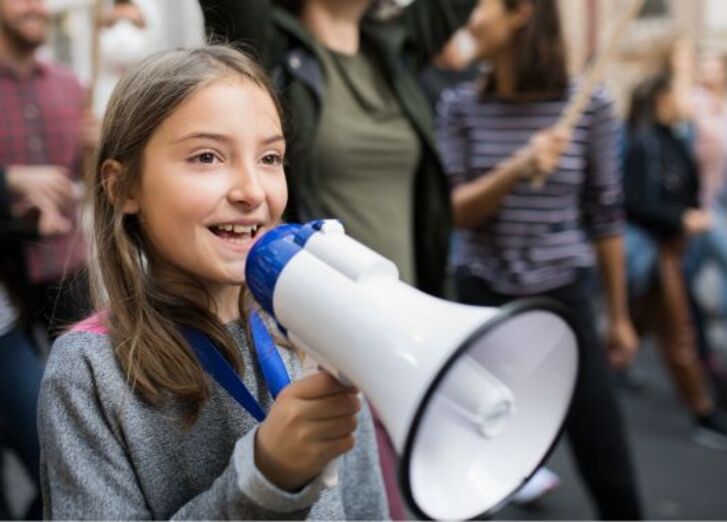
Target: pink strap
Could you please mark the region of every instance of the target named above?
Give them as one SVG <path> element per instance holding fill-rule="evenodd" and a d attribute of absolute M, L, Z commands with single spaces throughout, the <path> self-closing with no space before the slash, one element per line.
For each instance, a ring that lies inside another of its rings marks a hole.
<path fill-rule="evenodd" d="M 75 332 L 94 333 L 92 334 L 104 335 L 108 334 L 108 329 L 105 322 L 106 316 L 106 312 L 99 312 L 92 315 L 71 327 L 70 331 Z"/>

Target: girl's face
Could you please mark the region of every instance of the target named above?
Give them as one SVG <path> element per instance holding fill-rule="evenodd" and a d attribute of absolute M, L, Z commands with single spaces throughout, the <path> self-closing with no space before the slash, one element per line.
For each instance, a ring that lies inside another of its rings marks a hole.
<path fill-rule="evenodd" d="M 230 77 L 211 83 L 190 96 L 156 129 L 145 148 L 140 186 L 133 199 L 126 204 L 125 211 L 138 214 L 142 226 L 164 270 L 192 275 L 211 290 L 217 285 L 239 285 L 243 283 L 246 257 L 256 239 L 279 222 L 288 198 L 283 166 L 285 146 L 280 119 L 274 103 L 267 92 L 250 82 Z"/>
<path fill-rule="evenodd" d="M 520 6 L 511 11 L 507 9 L 502 0 L 479 0 L 478 4 L 471 16 L 468 25 L 469 30 L 475 38 L 478 45 L 477 58 L 481 60 L 489 60 L 511 47 L 517 30 L 527 22 L 529 13 L 527 2 L 522 2 Z"/>

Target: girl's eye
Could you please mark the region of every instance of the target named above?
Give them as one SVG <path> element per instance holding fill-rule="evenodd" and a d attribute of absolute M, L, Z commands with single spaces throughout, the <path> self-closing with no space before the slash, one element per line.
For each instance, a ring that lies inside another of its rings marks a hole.
<path fill-rule="evenodd" d="M 206 164 L 213 164 L 217 160 L 217 156 L 212 152 L 203 152 L 194 156 L 193 160 L 199 163 Z"/>
<path fill-rule="evenodd" d="M 284 160 L 282 155 L 277 153 L 271 153 L 263 156 L 262 159 L 263 164 L 270 166 L 277 166 L 282 165 Z"/>

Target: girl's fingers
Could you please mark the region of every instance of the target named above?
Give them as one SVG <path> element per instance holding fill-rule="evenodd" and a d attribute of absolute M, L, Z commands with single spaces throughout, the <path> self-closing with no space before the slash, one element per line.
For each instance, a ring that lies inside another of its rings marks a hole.
<path fill-rule="evenodd" d="M 321 421 L 349 415 L 354 415 L 360 411 L 361 407 L 361 403 L 359 397 L 354 393 L 345 392 L 316 399 L 303 400 L 300 404 L 301 414 L 307 419 L 317 421 Z"/>
<path fill-rule="evenodd" d="M 324 460 L 329 461 L 352 450 L 355 445 L 356 440 L 354 434 L 349 434 L 342 437 L 318 442 L 322 446 L 320 450 Z"/>
<path fill-rule="evenodd" d="M 336 379 L 326 372 L 318 372 L 298 380 L 290 384 L 283 392 L 300 399 L 313 399 L 320 398 L 331 395 L 350 392 L 351 388 L 343 385 Z"/>
<path fill-rule="evenodd" d="M 322 441 L 329 441 L 350 435 L 356 430 L 358 423 L 357 419 L 355 415 L 346 415 L 341 417 L 319 421 L 315 421 L 310 424 L 310 430 L 308 434 L 309 440 Z"/>
<path fill-rule="evenodd" d="M 38 233 L 42 236 L 46 237 L 49 236 L 62 235 L 68 233 L 71 229 L 71 223 L 68 219 L 61 215 L 53 205 L 47 205 L 39 207 L 40 213 L 38 224 Z"/>
<path fill-rule="evenodd" d="M 42 193 L 47 197 L 51 199 L 55 205 L 62 207 L 66 206 L 73 202 L 73 183 L 65 177 L 60 176 L 55 178 L 50 178 L 43 188 Z"/>

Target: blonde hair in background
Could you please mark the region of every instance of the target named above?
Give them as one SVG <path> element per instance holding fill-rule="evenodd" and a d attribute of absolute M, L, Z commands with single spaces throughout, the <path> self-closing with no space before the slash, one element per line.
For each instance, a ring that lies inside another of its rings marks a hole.
<path fill-rule="evenodd" d="M 205 308 L 179 292 L 169 291 L 170 284 L 187 286 L 197 294 L 206 295 L 201 283 L 180 275 L 179 281 L 159 280 L 149 270 L 155 261 L 155 252 L 145 237 L 137 216 L 122 213 L 122 206 L 140 182 L 143 154 L 149 139 L 162 122 L 185 100 L 200 89 L 214 81 L 232 76 L 260 87 L 269 93 L 277 108 L 282 121 L 282 112 L 277 98 L 264 70 L 246 54 L 221 44 L 188 50 L 180 50 L 156 54 L 144 60 L 125 75 L 115 88 L 102 124 L 101 136 L 90 176 L 93 249 L 90 271 L 93 303 L 96 310 L 105 313 L 111 341 L 117 358 L 132 389 L 148 402 L 158 406 L 172 398 L 183 406 L 187 422 L 193 423 L 208 396 L 207 379 L 194 354 L 179 331 L 180 325 L 192 327 L 206 333 L 240 375 L 243 369 L 242 359 L 235 341 L 211 310 L 211 299 Z M 101 165 L 107 160 L 115 160 L 123 164 L 123 170 L 111 187 L 104 184 Z M 241 313 L 245 317 L 255 304 L 248 291 L 241 292 Z"/>

